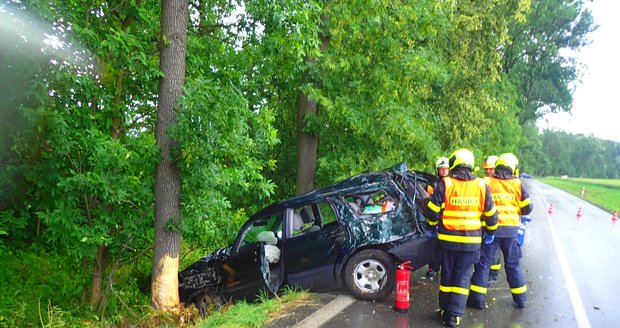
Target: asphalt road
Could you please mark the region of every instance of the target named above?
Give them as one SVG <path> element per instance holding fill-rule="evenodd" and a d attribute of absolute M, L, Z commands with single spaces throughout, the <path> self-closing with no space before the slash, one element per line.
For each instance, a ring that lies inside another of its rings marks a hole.
<path fill-rule="evenodd" d="M 488 289 L 488 308 L 481 310 L 467 309 L 460 327 L 616 327 L 620 326 L 620 227 L 614 225 L 610 214 L 579 198 L 534 180 L 524 180 L 525 186 L 531 196 L 534 207 L 526 234 L 521 263 L 525 272 L 529 296 L 527 307 L 523 309 L 515 308 L 502 270 L 494 287 Z M 438 280 L 429 280 L 424 277 L 425 267 L 412 273 L 409 311 L 405 315 L 393 311 L 394 296 L 382 302 L 367 302 L 354 300 L 346 291 L 337 291 L 320 295 L 325 307 L 309 310 L 284 326 L 311 327 L 441 327 L 440 320 L 436 318 Z M 553 204 L 553 213 L 549 214 L 548 209 Z M 581 217 L 576 216 L 581 207 Z"/>

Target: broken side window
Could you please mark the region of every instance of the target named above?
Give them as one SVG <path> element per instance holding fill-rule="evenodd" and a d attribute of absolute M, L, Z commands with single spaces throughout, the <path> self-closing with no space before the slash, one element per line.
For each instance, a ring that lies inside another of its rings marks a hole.
<path fill-rule="evenodd" d="M 388 213 L 396 209 L 398 206 L 397 200 L 384 190 L 380 190 L 375 192 L 366 194 L 356 194 L 345 196 L 344 198 L 355 214 L 359 216 Z"/>

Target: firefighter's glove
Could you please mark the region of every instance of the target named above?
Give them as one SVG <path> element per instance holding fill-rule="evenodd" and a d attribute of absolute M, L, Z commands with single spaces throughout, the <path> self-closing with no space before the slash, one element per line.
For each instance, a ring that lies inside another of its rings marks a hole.
<path fill-rule="evenodd" d="M 492 244 L 494 242 L 495 236 L 496 235 L 487 235 L 484 239 L 484 243 L 487 245 Z"/>
<path fill-rule="evenodd" d="M 531 222 L 532 220 L 532 219 L 526 216 L 521 216 L 520 219 L 521 219 L 521 223 L 523 224 L 527 224 L 527 222 Z"/>
<path fill-rule="evenodd" d="M 427 236 L 432 238 L 436 238 L 438 234 L 437 231 L 438 230 L 437 226 L 428 226 L 427 229 Z"/>

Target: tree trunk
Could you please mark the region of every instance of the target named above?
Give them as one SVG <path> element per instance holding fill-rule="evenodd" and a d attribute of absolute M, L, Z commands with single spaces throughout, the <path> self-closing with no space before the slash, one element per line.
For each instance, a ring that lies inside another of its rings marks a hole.
<path fill-rule="evenodd" d="M 81 267 L 82 271 L 88 271 L 90 264 L 89 257 L 85 256 L 84 258 L 83 256 Z M 88 298 L 88 288 L 84 285 L 82 289 L 81 299 L 81 303 L 79 304 L 85 304 Z"/>
<path fill-rule="evenodd" d="M 319 136 L 303 131 L 306 126 L 305 119 L 308 114 L 317 116 L 318 112 L 317 103 L 309 98 L 302 90 L 298 95 L 296 103 L 297 111 L 296 121 L 297 125 L 297 160 L 296 193 L 299 195 L 316 189 L 316 172 L 319 143 Z M 326 31 L 329 17 L 326 15 L 321 15 L 321 32 L 319 36 L 321 41 L 320 51 L 325 51 L 329 40 Z M 311 78 L 307 70 L 302 75 L 301 85 L 311 82 Z M 312 64 L 316 61 L 313 57 L 306 57 L 306 62 Z M 313 81 L 316 86 L 320 87 L 319 81 Z M 327 5 L 331 4 L 330 0 Z"/>
<path fill-rule="evenodd" d="M 91 289 L 90 302 L 92 309 L 97 309 L 101 300 L 102 290 L 102 286 L 104 271 L 107 265 L 108 257 L 108 253 L 105 245 L 98 245 L 97 251 L 95 255 L 95 259 L 93 267 L 93 275 Z"/>
<path fill-rule="evenodd" d="M 168 137 L 167 130 L 176 120 L 176 112 L 179 98 L 182 94 L 185 75 L 187 40 L 188 0 L 163 0 L 161 21 L 162 37 L 160 66 L 163 76 L 159 81 L 158 106 L 156 128 L 156 141 L 160 151 L 160 161 L 156 167 L 155 186 L 155 236 L 153 258 L 153 270 L 151 302 L 154 308 L 177 314 L 179 309 L 178 278 L 181 235 L 177 228 L 181 219 L 180 195 L 181 189 L 181 179 L 180 170 L 176 163 L 175 142 Z"/>
<path fill-rule="evenodd" d="M 296 193 L 299 195 L 316 189 L 315 181 L 316 175 L 316 167 L 319 141 L 317 136 L 303 131 L 306 125 L 304 120 L 307 114 L 317 115 L 317 105 L 315 101 L 310 100 L 304 92 L 300 91 L 298 95 L 296 103 L 297 111 L 297 160 L 298 158 L 296 185 Z M 307 80 L 308 75 L 307 71 L 303 73 L 302 84 Z"/>

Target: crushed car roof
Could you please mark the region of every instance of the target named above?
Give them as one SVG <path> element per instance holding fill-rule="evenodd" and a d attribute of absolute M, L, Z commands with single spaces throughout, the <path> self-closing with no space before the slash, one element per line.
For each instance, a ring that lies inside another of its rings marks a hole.
<path fill-rule="evenodd" d="M 405 163 L 403 162 L 391 168 L 380 171 L 376 171 L 359 174 L 331 185 L 327 187 L 309 192 L 305 194 L 299 195 L 271 205 L 254 214 L 252 217 L 268 215 L 289 207 L 295 207 L 296 205 L 314 201 L 318 199 L 322 199 L 346 195 L 352 192 L 362 192 L 374 190 L 392 183 L 394 177 L 397 175 L 401 176 L 407 174 L 417 175 L 427 182 L 434 179 L 433 175 L 426 173 L 409 171 Z"/>

